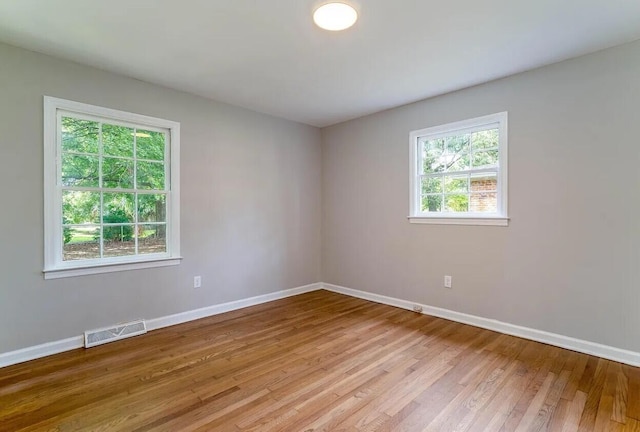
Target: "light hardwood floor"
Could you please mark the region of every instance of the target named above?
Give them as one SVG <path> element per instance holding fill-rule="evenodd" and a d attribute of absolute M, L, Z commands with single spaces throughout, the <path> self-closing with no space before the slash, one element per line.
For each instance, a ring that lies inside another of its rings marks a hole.
<path fill-rule="evenodd" d="M 146 335 L 86 350 L 81 349 L 0 369 L 0 431 L 34 430 L 85 431 L 410 431 L 640 431 L 640 369 L 578 353 L 485 330 L 324 291 L 319 291 L 155 331 Z"/>

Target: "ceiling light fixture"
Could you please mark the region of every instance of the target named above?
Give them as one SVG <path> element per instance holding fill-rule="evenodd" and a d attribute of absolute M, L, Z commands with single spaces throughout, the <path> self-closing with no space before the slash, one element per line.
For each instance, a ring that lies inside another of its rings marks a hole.
<path fill-rule="evenodd" d="M 351 6 L 347 4 L 338 2 L 331 2 L 323 5 L 317 8 L 313 14 L 313 21 L 321 28 L 331 31 L 337 31 L 344 30 L 354 25 L 358 18 L 358 15 L 355 9 Z"/>

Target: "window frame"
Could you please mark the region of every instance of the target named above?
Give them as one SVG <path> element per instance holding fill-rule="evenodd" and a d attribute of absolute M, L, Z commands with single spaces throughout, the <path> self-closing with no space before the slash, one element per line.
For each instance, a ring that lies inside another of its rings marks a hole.
<path fill-rule="evenodd" d="M 180 123 L 173 121 L 82 103 L 48 96 L 44 96 L 44 266 L 43 273 L 45 279 L 50 279 L 164 266 L 176 265 L 181 263 L 180 245 Z M 169 154 L 165 158 L 165 178 L 169 180 L 166 188 L 166 253 L 144 254 L 70 261 L 64 261 L 62 256 L 63 238 L 62 214 L 61 147 L 62 136 L 59 118 L 64 113 L 82 118 L 131 127 L 144 127 L 154 130 L 166 131 L 169 142 L 166 150 Z"/>
<path fill-rule="evenodd" d="M 508 226 L 509 221 L 508 212 L 508 171 L 507 167 L 508 157 L 508 114 L 507 111 L 417 130 L 410 132 L 409 148 L 410 160 L 410 197 L 410 212 L 408 218 L 410 223 L 429 224 L 480 225 Z M 440 138 L 490 129 L 492 125 L 497 126 L 499 138 L 498 145 L 497 194 L 497 212 L 421 212 L 421 178 L 420 169 L 418 165 L 421 161 L 421 151 L 420 140 Z"/>

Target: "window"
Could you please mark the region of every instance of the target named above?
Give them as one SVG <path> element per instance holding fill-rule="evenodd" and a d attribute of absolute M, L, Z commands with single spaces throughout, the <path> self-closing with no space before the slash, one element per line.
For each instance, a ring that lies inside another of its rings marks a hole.
<path fill-rule="evenodd" d="M 507 225 L 507 112 L 491 115 L 411 132 L 410 137 L 411 188 L 409 221 L 413 223 L 430 223 L 484 225 Z"/>
<path fill-rule="evenodd" d="M 179 123 L 45 96 L 44 103 L 45 208 L 45 279 L 176 264 L 180 263 L 179 246 Z"/>

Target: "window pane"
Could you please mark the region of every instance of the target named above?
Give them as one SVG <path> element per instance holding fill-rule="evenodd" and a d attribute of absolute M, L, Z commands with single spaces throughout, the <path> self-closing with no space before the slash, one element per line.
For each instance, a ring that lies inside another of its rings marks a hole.
<path fill-rule="evenodd" d="M 134 198 L 134 194 L 122 193 L 103 193 L 103 223 L 110 224 L 133 223 L 135 220 L 134 216 L 135 214 L 134 208 L 135 204 Z"/>
<path fill-rule="evenodd" d="M 445 138 L 445 153 L 449 154 L 453 154 L 468 153 L 470 150 L 471 134 L 465 134 L 463 135 L 450 136 Z"/>
<path fill-rule="evenodd" d="M 90 259 L 100 258 L 100 228 L 95 226 L 89 226 L 85 227 L 63 227 L 63 261 Z"/>
<path fill-rule="evenodd" d="M 438 194 L 439 195 L 424 195 L 422 198 L 422 212 L 442 212 L 442 195 Z"/>
<path fill-rule="evenodd" d="M 484 174 L 472 176 L 470 180 L 470 187 L 472 192 L 476 192 L 497 191 L 497 173 L 484 173 Z"/>
<path fill-rule="evenodd" d="M 479 213 L 488 212 L 493 213 L 497 212 L 497 192 L 480 192 L 478 193 L 471 193 L 470 198 L 470 202 L 469 206 L 471 212 L 481 212 Z"/>
<path fill-rule="evenodd" d="M 161 253 L 165 253 L 167 249 L 166 246 L 166 225 L 141 225 L 139 231 L 139 239 L 138 248 L 139 254 Z"/>
<path fill-rule="evenodd" d="M 103 246 L 104 256 L 107 257 L 124 256 L 135 255 L 134 225 L 111 225 L 103 227 L 103 233 L 104 241 Z"/>
<path fill-rule="evenodd" d="M 467 212 L 469 205 L 469 199 L 468 195 L 464 194 L 454 194 L 450 195 L 445 195 L 445 212 Z"/>
<path fill-rule="evenodd" d="M 62 149 L 65 152 L 76 152 L 97 154 L 98 150 L 99 122 L 81 120 L 68 117 L 62 117 L 61 121 Z"/>
<path fill-rule="evenodd" d="M 102 124 L 103 154 L 112 156 L 133 157 L 133 139 L 134 129 L 126 127 L 107 124 Z"/>
<path fill-rule="evenodd" d="M 444 151 L 444 139 L 440 138 L 441 139 L 422 140 L 421 143 L 424 153 L 437 157 L 441 155 Z"/>
<path fill-rule="evenodd" d="M 103 169 L 103 187 L 108 188 L 118 188 L 133 189 L 134 185 L 133 177 L 134 163 L 132 159 L 120 159 L 105 157 L 103 160 L 102 171 Z"/>
<path fill-rule="evenodd" d="M 445 176 L 444 189 L 446 193 L 466 193 L 468 190 L 468 175 L 462 176 Z"/>
<path fill-rule="evenodd" d="M 68 191 L 63 191 L 62 197 L 63 207 L 63 224 L 76 224 L 99 223 L 100 217 L 100 192 Z"/>
<path fill-rule="evenodd" d="M 166 196 L 163 194 L 138 194 L 138 221 L 143 222 L 166 222 Z"/>
<path fill-rule="evenodd" d="M 155 160 L 160 161 L 164 161 L 165 153 L 165 134 L 161 132 L 154 132 L 137 129 L 136 132 L 136 154 L 137 158 Z"/>
<path fill-rule="evenodd" d="M 444 162 L 442 156 L 444 149 L 444 139 L 435 139 L 433 140 L 428 140 L 422 141 L 422 158 L 423 164 L 422 168 L 424 173 L 442 172 L 444 169 Z"/>
<path fill-rule="evenodd" d="M 439 156 L 441 157 L 435 158 L 431 157 L 423 158 L 423 173 L 426 174 L 443 172 L 446 168 L 446 162 L 443 156 Z"/>
<path fill-rule="evenodd" d="M 99 187 L 99 160 L 97 156 L 81 156 L 69 154 L 63 154 L 62 159 L 62 184 L 65 186 L 88 187 Z"/>
<path fill-rule="evenodd" d="M 426 178 L 422 178 L 422 194 L 437 193 L 442 193 L 442 183 L 443 185 L 442 177 L 428 177 Z"/>
<path fill-rule="evenodd" d="M 499 138 L 498 129 L 492 129 L 490 130 L 476 132 L 472 134 L 472 145 L 474 150 L 480 150 L 484 149 L 497 148 L 499 143 Z"/>
<path fill-rule="evenodd" d="M 165 181 L 164 164 L 162 163 L 137 161 L 137 189 L 158 190 L 165 190 Z"/>
<path fill-rule="evenodd" d="M 482 167 L 492 167 L 497 166 L 498 162 L 498 150 L 490 150 L 486 151 L 475 152 L 473 155 L 473 165 L 475 168 Z"/>
<path fill-rule="evenodd" d="M 446 163 L 446 167 L 447 171 L 452 172 L 470 169 L 470 155 L 467 153 L 459 153 L 457 154 L 445 155 Z"/>

